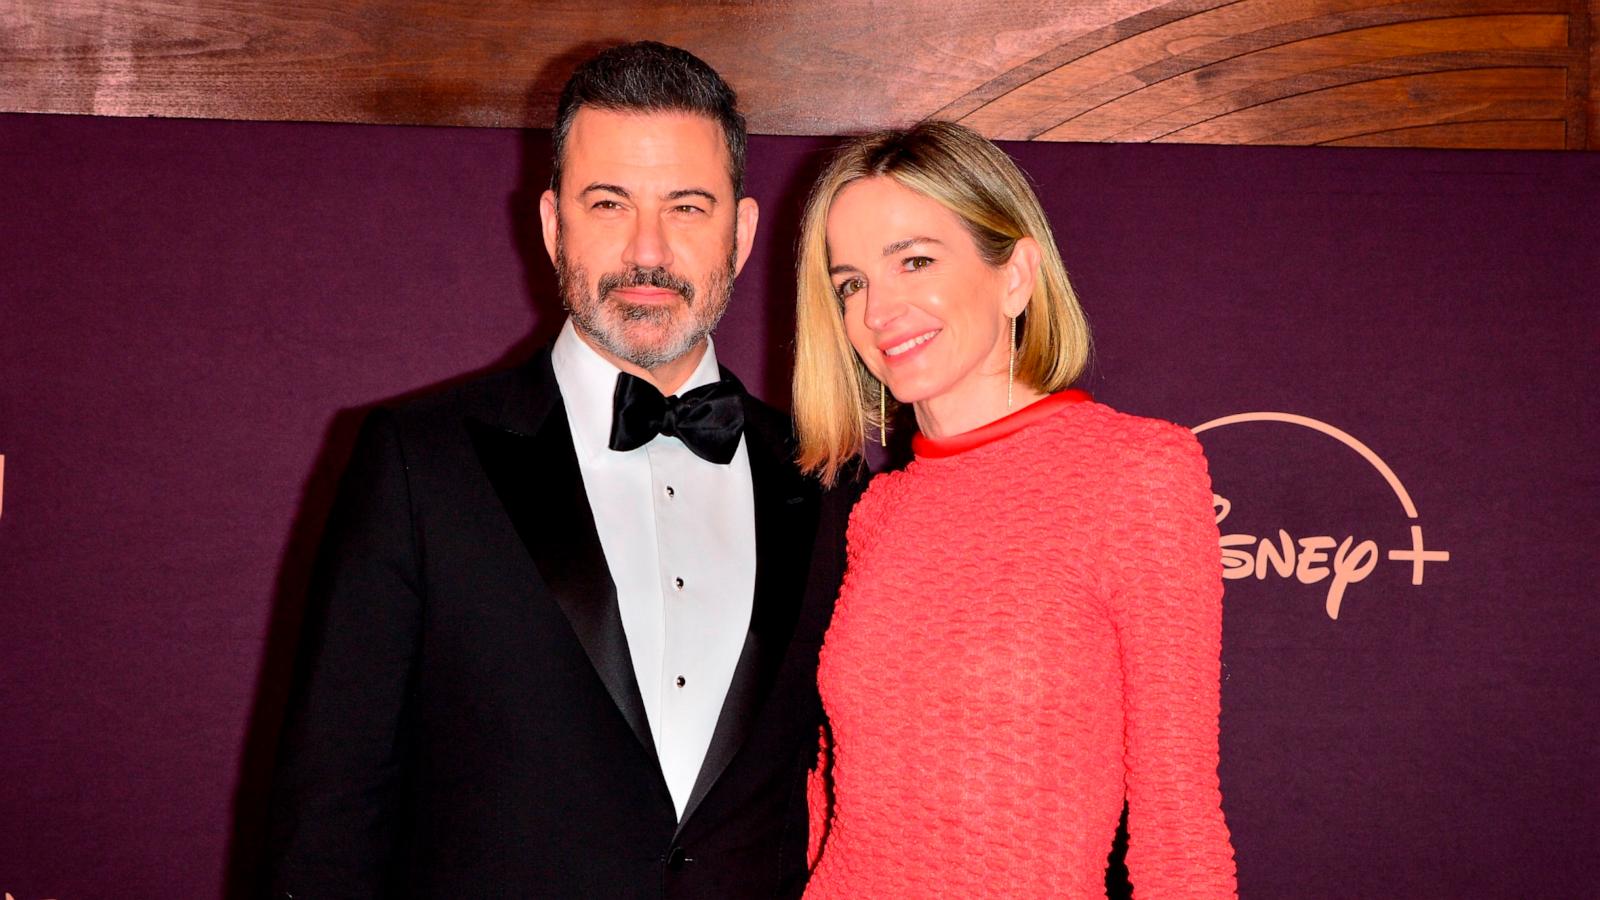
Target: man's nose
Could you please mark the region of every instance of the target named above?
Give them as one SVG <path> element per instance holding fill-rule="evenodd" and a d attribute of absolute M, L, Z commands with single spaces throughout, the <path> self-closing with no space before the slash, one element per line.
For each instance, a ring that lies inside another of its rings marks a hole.
<path fill-rule="evenodd" d="M 625 250 L 624 263 L 643 268 L 651 268 L 669 266 L 672 262 L 672 253 L 661 224 L 656 217 L 649 215 L 640 215 L 636 220 L 632 238 Z"/>

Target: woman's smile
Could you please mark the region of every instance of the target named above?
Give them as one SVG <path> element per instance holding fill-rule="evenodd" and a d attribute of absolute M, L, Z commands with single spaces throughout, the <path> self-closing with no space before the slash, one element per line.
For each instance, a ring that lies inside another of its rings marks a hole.
<path fill-rule="evenodd" d="M 941 329 L 933 329 L 903 341 L 895 342 L 889 342 L 879 345 L 884 357 L 892 363 L 903 361 L 915 351 L 924 346 L 940 333 Z"/>

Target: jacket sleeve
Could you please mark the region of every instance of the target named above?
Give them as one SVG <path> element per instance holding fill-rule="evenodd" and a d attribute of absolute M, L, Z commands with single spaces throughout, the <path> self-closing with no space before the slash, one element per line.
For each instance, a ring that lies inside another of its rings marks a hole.
<path fill-rule="evenodd" d="M 1125 763 L 1129 811 L 1127 865 L 1137 898 L 1236 898 L 1234 855 L 1221 808 L 1218 766 L 1222 592 L 1220 554 L 1205 459 L 1192 433 L 1163 424 L 1126 472 L 1124 508 L 1131 518 L 1121 523 L 1121 538 L 1112 552 L 1112 609 L 1118 636 L 1124 687 Z"/>
<path fill-rule="evenodd" d="M 405 727 L 408 687 L 419 638 L 421 599 L 419 565 L 405 457 L 393 415 L 381 410 L 367 417 L 339 488 L 314 569 L 305 622 L 272 791 L 266 883 L 273 898 L 372 897 L 382 895 L 397 853 L 401 813 L 400 793 L 406 745 Z"/>

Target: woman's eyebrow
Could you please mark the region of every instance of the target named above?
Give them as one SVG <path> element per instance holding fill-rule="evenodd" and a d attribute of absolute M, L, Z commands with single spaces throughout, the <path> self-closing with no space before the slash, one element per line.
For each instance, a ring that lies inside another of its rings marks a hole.
<path fill-rule="evenodd" d="M 893 255 L 920 243 L 943 244 L 938 239 L 922 236 L 916 236 L 893 242 L 884 247 L 882 255 L 887 256 Z"/>

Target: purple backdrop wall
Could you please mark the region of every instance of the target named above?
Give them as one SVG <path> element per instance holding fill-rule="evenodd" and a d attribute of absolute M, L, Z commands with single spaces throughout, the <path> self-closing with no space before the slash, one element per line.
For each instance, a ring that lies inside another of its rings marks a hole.
<path fill-rule="evenodd" d="M 1204 427 L 1230 559 L 1225 625 L 1222 778 L 1245 897 L 1581 897 L 1600 883 L 1600 718 L 1597 714 L 1596 475 L 1600 155 L 1081 145 L 1012 145 L 1038 183 L 1095 327 L 1099 354 L 1086 386 L 1121 409 Z M 505 131 L 112 119 L 0 115 L 0 756 L 0 888 L 21 900 L 219 896 L 248 876 L 308 561 L 360 407 L 519 359 L 556 324 L 542 251 L 522 254 L 543 169 L 544 137 Z M 754 139 L 751 187 L 764 206 L 761 238 L 719 339 L 719 351 L 759 394 L 784 402 L 792 300 L 789 279 L 796 205 L 830 145 L 820 139 Z M 1292 564 L 1261 557 L 1261 538 Z"/>

